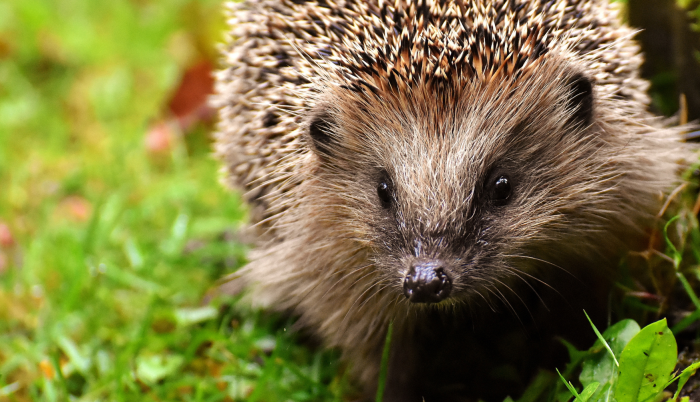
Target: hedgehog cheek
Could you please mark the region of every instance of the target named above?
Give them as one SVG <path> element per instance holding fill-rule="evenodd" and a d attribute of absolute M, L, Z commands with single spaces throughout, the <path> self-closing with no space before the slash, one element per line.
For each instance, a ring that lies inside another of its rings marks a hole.
<path fill-rule="evenodd" d="M 586 128 L 593 123 L 594 112 L 593 85 L 590 79 L 581 74 L 577 74 L 570 78 L 567 85 L 568 91 L 567 109 L 572 113 L 567 123 L 570 125 L 575 125 L 582 128 Z"/>

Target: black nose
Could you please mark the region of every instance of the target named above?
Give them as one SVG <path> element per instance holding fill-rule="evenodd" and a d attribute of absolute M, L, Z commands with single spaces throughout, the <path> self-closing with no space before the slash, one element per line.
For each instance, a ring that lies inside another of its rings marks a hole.
<path fill-rule="evenodd" d="M 452 287 L 452 281 L 445 271 L 441 264 L 437 262 L 417 262 L 412 265 L 405 277 L 403 287 L 405 296 L 413 303 L 437 303 L 449 297 Z"/>

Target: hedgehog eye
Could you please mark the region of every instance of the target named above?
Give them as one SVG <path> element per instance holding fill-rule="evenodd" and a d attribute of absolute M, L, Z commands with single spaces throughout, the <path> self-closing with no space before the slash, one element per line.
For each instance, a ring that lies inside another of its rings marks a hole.
<path fill-rule="evenodd" d="M 512 185 L 511 181 L 508 176 L 502 175 L 497 177 L 493 183 L 492 188 L 492 199 L 496 205 L 505 205 L 510 198 L 512 191 Z"/>
<path fill-rule="evenodd" d="M 377 193 L 382 205 L 385 209 L 390 207 L 393 199 L 391 186 L 386 182 L 380 182 L 377 188 Z"/>

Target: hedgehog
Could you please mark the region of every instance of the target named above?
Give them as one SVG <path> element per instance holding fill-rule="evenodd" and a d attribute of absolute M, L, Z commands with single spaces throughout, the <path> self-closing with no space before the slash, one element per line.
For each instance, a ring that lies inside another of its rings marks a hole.
<path fill-rule="evenodd" d="M 640 78 L 641 53 L 630 28 L 621 23 L 618 10 L 603 0 L 261 0 L 229 5 L 230 40 L 223 48 L 223 69 L 217 73 L 215 103 L 221 117 L 214 141 L 226 185 L 244 191 L 256 240 L 247 264 L 229 278 L 228 291 L 245 288 L 248 299 L 259 307 L 291 313 L 327 347 L 339 348 L 355 379 L 371 394 L 376 387 L 382 351 L 389 326 L 393 327 L 386 400 L 463 400 L 484 395 L 478 384 L 498 367 L 488 366 L 495 350 L 507 345 L 525 354 L 528 344 L 499 337 L 513 315 L 526 328 L 518 312 L 526 311 L 537 326 L 552 320 L 538 289 L 552 289 L 560 294 L 554 306 L 568 304 L 569 293 L 557 284 L 557 277 L 569 275 L 584 284 L 613 276 L 620 256 L 637 246 L 664 202 L 664 194 L 679 181 L 679 172 L 691 153 L 677 128 L 666 128 L 648 110 L 647 82 Z M 600 300 L 600 292 L 591 291 L 588 298 Z"/>

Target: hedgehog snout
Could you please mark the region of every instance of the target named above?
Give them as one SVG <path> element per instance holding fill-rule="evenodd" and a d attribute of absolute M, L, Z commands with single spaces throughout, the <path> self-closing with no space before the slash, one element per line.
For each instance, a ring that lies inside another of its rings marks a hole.
<path fill-rule="evenodd" d="M 452 279 L 440 261 L 420 261 L 412 263 L 404 278 L 403 285 L 404 294 L 409 301 L 413 303 L 437 303 L 449 297 L 452 289 Z"/>

